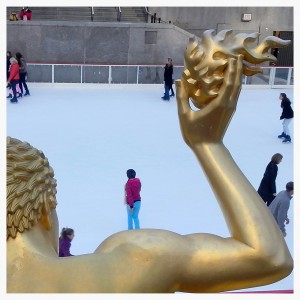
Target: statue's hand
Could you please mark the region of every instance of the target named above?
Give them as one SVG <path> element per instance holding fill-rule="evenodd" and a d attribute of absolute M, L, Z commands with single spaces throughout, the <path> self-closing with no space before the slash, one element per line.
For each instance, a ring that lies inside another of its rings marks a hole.
<path fill-rule="evenodd" d="M 176 81 L 176 88 L 178 111 L 182 134 L 185 141 L 191 147 L 196 144 L 203 143 L 217 143 L 221 142 L 235 110 L 241 88 L 242 68 L 243 56 L 239 54 L 238 59 L 230 58 L 228 60 L 228 64 L 224 75 L 224 79 L 221 87 L 218 96 L 203 108 L 197 111 L 192 109 L 189 102 L 190 94 L 187 86 L 183 80 Z"/>

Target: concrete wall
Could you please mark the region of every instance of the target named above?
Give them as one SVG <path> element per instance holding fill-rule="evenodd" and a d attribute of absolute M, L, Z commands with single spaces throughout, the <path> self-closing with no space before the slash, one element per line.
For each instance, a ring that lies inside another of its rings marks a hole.
<path fill-rule="evenodd" d="M 183 65 L 183 53 L 190 37 L 194 34 L 201 37 L 203 31 L 214 28 L 217 32 L 223 29 L 232 29 L 236 32 L 261 32 L 260 39 L 272 35 L 274 31 L 293 31 L 293 7 L 155 7 L 148 10 L 164 20 L 171 20 L 174 24 L 185 28 L 188 32 L 172 24 L 158 23 L 83 22 L 53 21 L 23 21 L 7 22 L 7 48 L 14 54 L 18 51 L 22 53 L 28 62 L 43 63 L 67 63 L 90 64 L 118 64 L 122 65 L 135 64 L 141 65 L 158 64 L 164 64 L 167 57 L 172 57 L 175 65 Z M 252 13 L 252 22 L 241 22 L 241 13 Z"/>
<path fill-rule="evenodd" d="M 170 21 L 174 24 L 200 37 L 201 37 L 203 31 L 210 29 L 215 29 L 217 32 L 223 29 L 231 29 L 238 32 L 242 31 L 246 33 L 251 32 L 261 32 L 261 39 L 266 36 L 273 35 L 273 31 L 294 31 L 293 25 L 294 21 L 293 14 L 294 14 L 293 7 L 289 7 L 149 7 L 149 12 L 152 14 L 156 13 L 156 15 L 166 22 Z M 241 16 L 244 13 L 252 13 L 252 20 L 249 22 L 241 22 Z"/>
<path fill-rule="evenodd" d="M 30 21 L 24 22 L 20 21 L 12 22 L 8 21 L 7 26 L 7 48 L 14 54 L 18 51 L 22 53 L 28 62 L 43 63 L 67 63 L 90 64 L 119 64 L 123 65 L 132 64 L 165 64 L 167 57 L 172 57 L 176 64 L 183 64 L 183 54 L 191 34 L 171 24 L 156 24 L 146 23 L 142 24 L 124 23 L 108 23 L 49 21 Z"/>

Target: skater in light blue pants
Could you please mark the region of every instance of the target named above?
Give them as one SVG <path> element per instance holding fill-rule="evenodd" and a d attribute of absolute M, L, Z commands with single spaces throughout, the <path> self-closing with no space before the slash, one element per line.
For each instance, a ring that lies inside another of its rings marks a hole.
<path fill-rule="evenodd" d="M 139 219 L 138 217 L 140 209 L 141 203 L 141 201 L 137 201 L 135 202 L 134 203 L 133 208 L 129 208 L 131 207 L 128 205 L 127 205 L 128 223 L 128 230 L 132 230 L 133 228 L 133 223 L 134 221 L 135 229 L 140 229 Z"/>
<path fill-rule="evenodd" d="M 133 169 L 129 169 L 126 173 L 128 178 L 128 180 L 125 185 L 125 203 L 127 207 L 128 223 L 128 230 L 136 229 L 140 229 L 140 226 L 138 216 L 141 204 L 141 198 L 140 194 L 141 188 L 141 183 L 139 179 L 140 178 L 136 178 L 136 173 Z M 134 221 L 135 228 L 133 228 L 133 223 Z"/>

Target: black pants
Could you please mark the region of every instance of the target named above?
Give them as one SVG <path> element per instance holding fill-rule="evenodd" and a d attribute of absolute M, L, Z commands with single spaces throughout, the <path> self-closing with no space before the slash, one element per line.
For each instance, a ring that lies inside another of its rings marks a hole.
<path fill-rule="evenodd" d="M 13 100 L 17 100 L 17 95 L 16 86 L 19 82 L 19 80 L 12 80 L 10 83 L 12 89 L 13 95 Z"/>
<path fill-rule="evenodd" d="M 20 73 L 20 77 L 19 84 L 22 95 L 23 93 L 23 86 L 24 86 L 26 93 L 30 93 L 29 92 L 26 82 L 26 78 L 27 72 L 23 73 Z"/>

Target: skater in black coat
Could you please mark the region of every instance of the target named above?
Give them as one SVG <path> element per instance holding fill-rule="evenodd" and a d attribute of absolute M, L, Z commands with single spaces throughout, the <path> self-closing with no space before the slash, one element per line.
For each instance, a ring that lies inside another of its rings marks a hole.
<path fill-rule="evenodd" d="M 11 52 L 9 51 L 8 50 L 6 55 L 7 61 L 7 80 L 9 77 L 9 71 L 11 63 L 10 64 L 10 59 L 12 56 Z"/>
<path fill-rule="evenodd" d="M 276 196 L 276 179 L 278 170 L 278 166 L 277 165 L 281 162 L 283 157 L 280 153 L 277 153 L 272 156 L 271 160 L 267 166 L 264 174 L 257 192 L 261 197 L 265 203 L 269 206 Z"/>
<path fill-rule="evenodd" d="M 291 106 L 291 101 L 287 97 L 285 93 L 280 93 L 279 100 L 280 98 L 281 102 L 282 113 L 280 117 L 280 120 L 283 120 L 282 124 L 283 126 L 283 130 L 282 134 L 277 137 L 279 138 L 284 138 L 283 143 L 291 142 L 291 140 L 288 126 L 292 120 L 294 114 L 293 110 Z"/>
<path fill-rule="evenodd" d="M 170 66 L 172 66 L 172 80 L 170 88 L 171 93 L 170 97 L 176 96 L 175 95 L 173 88 L 174 81 L 173 74 L 173 70 L 174 72 L 173 67 L 173 63 L 172 58 L 168 58 L 169 63 L 170 61 Z"/>
<path fill-rule="evenodd" d="M 165 64 L 164 77 L 164 84 L 165 92 L 163 97 L 161 98 L 164 100 L 169 100 L 170 98 L 169 92 L 172 86 L 173 80 L 173 66 L 169 58 L 166 65 Z"/>

